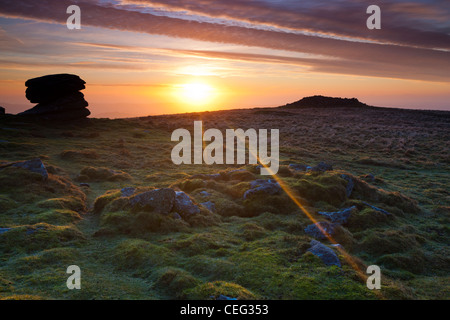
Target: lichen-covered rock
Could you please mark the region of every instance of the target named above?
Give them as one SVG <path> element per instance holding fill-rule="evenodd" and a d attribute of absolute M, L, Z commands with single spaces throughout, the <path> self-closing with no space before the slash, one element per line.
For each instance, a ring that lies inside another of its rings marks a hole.
<path fill-rule="evenodd" d="M 136 195 L 130 199 L 130 205 L 143 209 L 147 209 L 163 214 L 167 214 L 172 211 L 175 201 L 175 197 L 176 195 L 174 190 L 170 188 L 161 188 L 141 193 Z"/>
<path fill-rule="evenodd" d="M 39 158 L 35 158 L 35 159 L 15 163 L 10 166 L 27 169 L 32 172 L 38 173 L 42 176 L 43 180 L 47 180 L 48 178 L 48 173 L 43 163 Z"/>
<path fill-rule="evenodd" d="M 211 201 L 206 201 L 208 202 L 199 203 L 202 205 L 206 208 L 212 212 L 216 212 L 216 208 L 215 204 Z"/>
<path fill-rule="evenodd" d="M 325 221 L 321 222 L 319 222 L 309 225 L 304 229 L 305 233 L 317 239 L 324 240 L 334 235 L 335 230 L 334 229 L 334 225 L 329 223 Z"/>
<path fill-rule="evenodd" d="M 180 214 L 180 216 L 184 218 L 189 216 L 192 215 L 200 213 L 200 210 L 198 206 L 193 203 L 193 202 L 187 194 L 181 191 L 176 191 L 175 194 L 174 210 Z"/>
<path fill-rule="evenodd" d="M 357 210 L 356 206 L 352 206 L 352 207 L 342 209 L 342 210 L 334 212 L 319 212 L 317 213 L 324 216 L 328 219 L 332 221 L 330 222 L 342 224 L 348 223 L 347 222 L 351 215 L 355 210 Z"/>
<path fill-rule="evenodd" d="M 266 180 L 262 179 L 256 179 L 258 180 L 251 181 L 250 184 L 250 189 L 245 192 L 243 198 L 247 199 L 257 194 L 261 194 L 261 193 L 270 195 L 274 195 L 280 193 L 282 189 L 281 188 L 279 184 L 275 180 L 271 179 Z"/>
<path fill-rule="evenodd" d="M 126 188 L 122 188 L 120 192 L 121 192 L 121 197 L 129 197 L 134 194 L 134 193 L 136 189 L 133 187 L 124 187 Z"/>
<path fill-rule="evenodd" d="M 320 258 L 325 265 L 330 266 L 335 265 L 341 268 L 341 264 L 339 259 L 335 252 L 330 248 L 328 247 L 316 240 L 311 240 L 310 245 L 312 246 L 306 251 L 308 251 Z"/>
<path fill-rule="evenodd" d="M 289 164 L 289 169 L 296 171 L 307 171 L 308 166 L 303 164 Z"/>

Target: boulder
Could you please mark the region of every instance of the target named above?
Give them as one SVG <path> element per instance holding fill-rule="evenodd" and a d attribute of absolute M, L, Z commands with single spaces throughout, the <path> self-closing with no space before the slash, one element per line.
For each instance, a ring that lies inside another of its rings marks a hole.
<path fill-rule="evenodd" d="M 34 103 L 38 103 L 35 107 L 18 114 L 20 116 L 39 120 L 62 121 L 70 121 L 83 119 L 90 115 L 90 111 L 86 108 L 88 104 L 80 90 L 85 89 L 85 81 L 76 75 L 66 74 L 54 74 L 32 79 L 26 81 L 25 85 L 27 86 L 26 95 L 27 99 Z"/>
<path fill-rule="evenodd" d="M 334 212 L 319 212 L 317 213 L 324 216 L 328 219 L 332 221 L 330 222 L 342 224 L 348 223 L 347 222 L 351 215 L 353 211 L 357 210 L 356 206 L 352 206 L 352 207 L 342 209 L 342 210 Z"/>
<path fill-rule="evenodd" d="M 325 265 L 330 266 L 335 265 L 341 268 L 341 264 L 339 259 L 335 252 L 330 248 L 328 247 L 316 240 L 311 240 L 310 245 L 312 246 L 306 251 L 308 251 L 315 255 L 319 257 Z"/>
<path fill-rule="evenodd" d="M 149 210 L 157 212 L 163 214 L 167 214 L 172 211 L 175 201 L 175 191 L 170 188 L 161 188 L 141 193 L 136 195 L 130 199 L 130 205 L 137 208 Z"/>
<path fill-rule="evenodd" d="M 328 164 L 324 162 L 320 162 L 319 164 L 311 168 L 311 171 L 319 172 L 332 171 L 333 169 L 332 165 Z"/>
<path fill-rule="evenodd" d="M 85 81 L 80 78 L 79 76 L 71 74 L 53 74 L 27 80 L 25 83 L 26 88 L 26 98 L 33 103 L 45 103 L 53 101 L 59 98 L 81 90 L 85 89 Z"/>
<path fill-rule="evenodd" d="M 3 115 L 5 115 L 6 111 L 5 112 L 5 108 L 0 106 L 0 116 Z"/>
<path fill-rule="evenodd" d="M 11 166 L 26 169 L 39 174 L 42 176 L 43 180 L 47 180 L 48 178 L 48 173 L 43 162 L 38 158 L 34 158 L 36 159 L 28 160 L 26 161 L 13 163 Z"/>
<path fill-rule="evenodd" d="M 199 203 L 210 211 L 212 212 L 216 212 L 216 208 L 215 204 L 211 201 L 206 201 L 208 202 Z"/>
<path fill-rule="evenodd" d="M 180 216 L 184 218 L 192 215 L 200 213 L 200 210 L 198 206 L 194 204 L 192 200 L 190 198 L 186 193 L 181 191 L 177 191 L 175 196 L 174 209 L 176 212 L 180 214 Z"/>
<path fill-rule="evenodd" d="M 329 223 L 330 222 L 322 221 L 324 222 L 319 222 L 309 225 L 304 229 L 305 233 L 317 239 L 324 240 L 334 235 L 335 231 L 334 229 L 334 225 Z"/>
<path fill-rule="evenodd" d="M 243 198 L 247 199 L 257 194 L 262 194 L 260 193 L 271 195 L 279 194 L 282 190 L 279 184 L 275 180 L 271 179 L 266 180 L 262 179 L 256 179 L 258 180 L 251 181 L 250 184 L 250 189 L 245 192 Z"/>

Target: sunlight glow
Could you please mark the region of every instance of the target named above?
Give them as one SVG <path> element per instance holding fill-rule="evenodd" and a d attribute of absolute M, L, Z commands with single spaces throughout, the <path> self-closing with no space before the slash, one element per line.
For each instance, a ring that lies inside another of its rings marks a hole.
<path fill-rule="evenodd" d="M 215 95 L 215 89 L 211 86 L 207 84 L 198 82 L 191 82 L 193 83 L 188 83 L 177 86 L 176 87 L 175 93 L 177 97 L 183 104 L 187 104 L 193 106 L 205 106 L 211 102 Z"/>

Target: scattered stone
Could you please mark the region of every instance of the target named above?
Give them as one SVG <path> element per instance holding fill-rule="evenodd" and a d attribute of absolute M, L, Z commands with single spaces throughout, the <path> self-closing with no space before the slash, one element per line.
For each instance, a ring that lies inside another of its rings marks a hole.
<path fill-rule="evenodd" d="M 384 214 L 389 216 L 392 215 L 391 213 L 386 211 L 386 210 L 379 208 L 369 204 L 370 203 L 365 202 L 361 202 L 365 205 L 371 208 Z"/>
<path fill-rule="evenodd" d="M 90 188 L 90 185 L 87 183 L 80 183 L 80 185 L 79 183 L 80 187 L 86 187 Z"/>
<path fill-rule="evenodd" d="M 182 218 L 177 212 L 173 212 L 172 214 L 172 218 L 176 220 L 181 220 Z"/>
<path fill-rule="evenodd" d="M 212 212 L 216 212 L 216 207 L 214 203 L 210 201 L 206 201 L 208 202 L 199 203 L 202 205 L 210 211 Z"/>
<path fill-rule="evenodd" d="M 188 216 L 200 213 L 200 210 L 198 206 L 194 204 L 189 196 L 184 192 L 180 191 L 176 191 L 175 194 L 174 210 L 180 214 L 182 218 L 188 217 Z"/>
<path fill-rule="evenodd" d="M 357 209 L 356 206 L 351 206 L 353 207 L 346 208 L 339 211 L 333 212 L 319 212 L 317 213 L 324 216 L 328 219 L 332 221 L 330 222 L 342 224 L 348 223 L 347 222 L 351 215 L 353 211 Z"/>
<path fill-rule="evenodd" d="M 289 164 L 288 167 L 293 170 L 296 171 L 307 171 L 308 166 L 307 165 L 299 164 Z"/>
<path fill-rule="evenodd" d="M 42 176 L 43 180 L 47 180 L 48 178 L 48 173 L 44 165 L 40 159 L 36 158 L 31 160 L 20 162 L 14 163 L 10 166 L 26 169 L 39 174 Z"/>
<path fill-rule="evenodd" d="M 319 222 L 309 225 L 304 229 L 305 233 L 317 239 L 324 240 L 333 235 L 334 235 L 334 228 L 333 224 L 328 223 L 330 222 L 322 221 L 324 222 Z"/>
<path fill-rule="evenodd" d="M 332 171 L 333 169 L 332 165 L 328 164 L 324 162 L 320 162 L 319 164 L 314 167 L 311 168 L 311 171 L 318 172 Z"/>
<path fill-rule="evenodd" d="M 130 199 L 130 204 L 133 206 L 137 206 L 143 208 L 150 209 L 159 213 L 164 214 L 168 214 L 172 209 L 174 205 L 175 199 L 175 191 L 170 188 L 161 188 L 141 193 L 136 195 Z"/>
<path fill-rule="evenodd" d="M 347 181 L 346 190 L 346 196 L 349 197 L 350 197 L 353 191 L 354 186 L 354 182 L 352 178 L 349 176 L 345 174 L 342 174 L 341 177 Z"/>
<path fill-rule="evenodd" d="M 134 194 L 134 193 L 136 189 L 133 187 L 126 187 L 122 189 L 121 190 L 121 197 L 129 197 Z"/>
<path fill-rule="evenodd" d="M 281 188 L 279 184 L 275 180 L 271 179 L 266 180 L 262 179 L 256 179 L 258 180 L 251 181 L 250 184 L 250 189 L 245 192 L 243 197 L 246 199 L 252 196 L 260 193 L 264 193 L 270 195 L 274 195 L 280 193 L 282 189 Z"/>
<path fill-rule="evenodd" d="M 221 294 L 215 299 L 218 300 L 237 300 L 237 298 L 232 298 Z"/>
<path fill-rule="evenodd" d="M 0 234 L 4 233 L 12 229 L 13 228 L 0 228 Z"/>
<path fill-rule="evenodd" d="M 195 179 L 212 180 L 218 180 L 222 177 L 221 176 L 218 172 L 217 174 L 196 174 L 191 176 L 191 179 Z"/>
<path fill-rule="evenodd" d="M 212 194 L 206 191 L 201 191 L 200 194 L 202 197 L 210 197 L 211 195 Z"/>
<path fill-rule="evenodd" d="M 26 96 L 28 100 L 33 103 L 39 103 L 34 107 L 17 115 L 30 117 L 34 119 L 45 120 L 67 121 L 83 119 L 90 115 L 90 111 L 86 108 L 88 104 L 84 98 L 84 95 L 79 91 L 85 89 L 85 82 L 78 75 L 64 74 L 54 74 L 31 79 L 27 80 L 25 84 L 27 88 L 26 92 Z"/>
<path fill-rule="evenodd" d="M 310 252 L 315 255 L 319 257 L 325 265 L 330 266 L 335 265 L 341 268 L 341 264 L 339 259 L 335 252 L 330 248 L 324 245 L 318 241 L 313 239 L 310 243 L 311 247 L 307 250 Z"/>

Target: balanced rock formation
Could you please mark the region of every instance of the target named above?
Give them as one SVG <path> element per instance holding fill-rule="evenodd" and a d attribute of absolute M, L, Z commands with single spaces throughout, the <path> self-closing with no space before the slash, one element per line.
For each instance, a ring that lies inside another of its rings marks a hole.
<path fill-rule="evenodd" d="M 42 120 L 49 120 L 66 121 L 83 119 L 90 115 L 90 111 L 86 108 L 88 104 L 80 90 L 85 89 L 85 81 L 76 75 L 68 74 L 53 74 L 31 79 L 25 81 L 26 91 L 26 96 L 28 100 L 33 103 L 39 103 L 34 107 L 17 115 L 31 117 Z"/>

